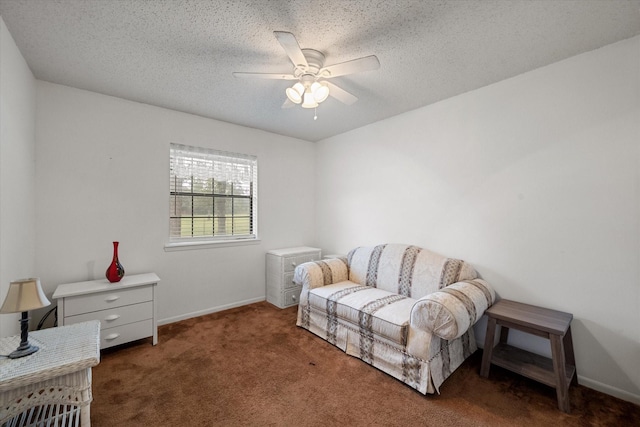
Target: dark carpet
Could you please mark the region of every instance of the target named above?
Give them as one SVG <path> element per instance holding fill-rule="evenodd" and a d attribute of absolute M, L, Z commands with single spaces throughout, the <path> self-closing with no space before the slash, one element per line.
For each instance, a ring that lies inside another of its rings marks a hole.
<path fill-rule="evenodd" d="M 570 387 L 571 414 L 565 414 L 557 409 L 555 390 L 494 366 L 488 380 L 478 376 L 482 351 L 475 352 L 441 387 L 441 394 L 424 396 L 397 380 L 345 353 L 305 330 L 295 326 L 297 307 L 281 310 L 267 303 L 261 302 L 159 327 L 159 345 L 151 346 L 150 339 L 103 351 L 101 363 L 93 369 L 93 402 L 90 410 L 93 427 L 118 426 L 479 426 L 640 426 L 640 407 L 582 386 Z"/>

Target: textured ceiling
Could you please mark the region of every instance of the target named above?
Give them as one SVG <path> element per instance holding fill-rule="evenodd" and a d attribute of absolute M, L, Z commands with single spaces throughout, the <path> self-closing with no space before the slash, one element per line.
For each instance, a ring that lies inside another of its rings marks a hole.
<path fill-rule="evenodd" d="M 585 0 L 523 1 L 517 0 L 431 1 L 391 0 L 369 1 L 327 0 L 270 1 L 212 0 L 0 0 L 0 14 L 35 76 L 39 79 L 190 113 L 312 141 L 316 141 L 535 69 L 562 59 L 640 34 L 640 0 Z M 327 65 L 373 54 L 380 59 L 381 69 L 331 79 L 360 99 L 349 107 L 330 97 L 317 108 L 318 121 L 313 120 L 313 111 L 300 108 L 281 109 L 288 81 L 233 78 L 232 71 L 291 73 L 293 66 L 272 33 L 277 30 L 293 32 L 302 48 L 313 48 L 324 52 Z"/>

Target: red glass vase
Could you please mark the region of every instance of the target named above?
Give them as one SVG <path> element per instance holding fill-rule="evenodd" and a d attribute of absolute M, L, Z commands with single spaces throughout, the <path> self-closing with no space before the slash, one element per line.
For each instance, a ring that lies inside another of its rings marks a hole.
<path fill-rule="evenodd" d="M 113 242 L 113 258 L 111 263 L 106 271 L 106 278 L 112 283 L 119 282 L 125 274 L 125 271 L 122 265 L 119 261 L 118 256 L 118 248 L 119 242 Z"/>

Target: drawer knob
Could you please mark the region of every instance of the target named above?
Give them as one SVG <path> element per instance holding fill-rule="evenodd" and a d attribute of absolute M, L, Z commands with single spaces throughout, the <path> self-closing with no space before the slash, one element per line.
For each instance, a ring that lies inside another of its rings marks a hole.
<path fill-rule="evenodd" d="M 105 340 L 113 340 L 119 337 L 121 335 L 118 333 L 113 333 L 105 337 Z"/>
<path fill-rule="evenodd" d="M 297 264 L 294 262 L 293 262 L 290 264 L 294 267 L 296 267 Z"/>
<path fill-rule="evenodd" d="M 296 301 L 297 299 L 298 298 L 294 295 L 292 295 L 291 299 L 293 300 L 291 301 Z"/>
<path fill-rule="evenodd" d="M 107 321 L 112 321 L 116 320 L 120 318 L 120 315 L 115 314 L 107 316 L 104 320 Z"/>
<path fill-rule="evenodd" d="M 119 299 L 119 296 L 117 295 L 112 295 L 106 298 L 106 300 L 107 302 L 111 302 L 115 301 Z"/>

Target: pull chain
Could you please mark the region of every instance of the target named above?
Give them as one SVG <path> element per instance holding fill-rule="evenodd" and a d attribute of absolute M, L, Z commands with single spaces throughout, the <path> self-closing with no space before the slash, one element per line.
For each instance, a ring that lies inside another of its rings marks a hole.
<path fill-rule="evenodd" d="M 317 108 L 318 107 L 314 108 L 314 120 L 317 120 Z"/>

